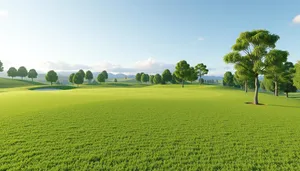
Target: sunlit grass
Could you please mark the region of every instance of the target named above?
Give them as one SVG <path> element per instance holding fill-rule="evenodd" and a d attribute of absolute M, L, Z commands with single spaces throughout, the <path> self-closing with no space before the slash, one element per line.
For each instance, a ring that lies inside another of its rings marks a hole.
<path fill-rule="evenodd" d="M 220 169 L 229 170 L 299 170 L 300 150 L 300 101 L 295 98 L 276 97 L 266 94 L 260 94 L 260 102 L 264 104 L 260 106 L 248 105 L 244 103 L 252 100 L 253 93 L 246 94 L 242 91 L 210 86 L 187 86 L 183 89 L 178 85 L 151 86 L 136 88 L 128 88 L 124 87 L 114 88 L 95 86 L 91 87 L 85 85 L 81 88 L 62 91 L 40 92 L 23 89 L 12 89 L 0 94 L 0 170 L 12 169 L 13 170 L 48 169 L 61 170 L 155 170 L 216 170 Z M 291 94 L 291 97 L 298 97 L 300 94 Z"/>

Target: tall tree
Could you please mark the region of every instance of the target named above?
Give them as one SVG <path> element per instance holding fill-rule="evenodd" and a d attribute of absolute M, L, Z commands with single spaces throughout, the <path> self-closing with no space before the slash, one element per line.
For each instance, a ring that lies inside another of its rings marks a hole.
<path fill-rule="evenodd" d="M 84 79 L 86 74 L 81 68 L 78 72 L 82 75 L 83 79 Z M 75 75 L 76 75 L 76 74 L 75 73 Z"/>
<path fill-rule="evenodd" d="M 18 72 L 16 68 L 12 67 L 11 66 L 7 72 L 7 75 L 10 77 L 12 77 L 12 79 L 17 76 L 18 76 Z"/>
<path fill-rule="evenodd" d="M 233 86 L 234 84 L 234 78 L 233 74 L 229 71 L 228 71 L 224 74 L 223 81 L 223 85 L 226 86 Z"/>
<path fill-rule="evenodd" d="M 70 75 L 68 79 L 70 83 L 74 83 L 73 80 L 73 79 L 75 75 L 75 73 L 74 73 L 70 74 Z"/>
<path fill-rule="evenodd" d="M 172 80 L 172 74 L 169 69 L 168 69 L 164 70 L 164 72 L 162 74 L 162 81 L 166 83 L 169 82 L 173 81 Z"/>
<path fill-rule="evenodd" d="M 184 60 L 181 61 L 176 64 L 175 70 L 174 74 L 175 72 L 176 77 L 182 80 L 181 85 L 182 83 L 182 88 L 184 87 L 184 83 L 188 78 L 190 75 L 190 65 Z"/>
<path fill-rule="evenodd" d="M 153 82 L 154 80 L 154 84 L 158 84 L 162 83 L 162 78 L 160 74 L 156 74 L 154 77 Z"/>
<path fill-rule="evenodd" d="M 188 81 L 192 82 L 191 83 L 196 80 L 197 80 L 198 76 L 198 74 L 194 68 L 195 67 L 191 67 L 190 69 L 190 73 L 188 77 Z"/>
<path fill-rule="evenodd" d="M 295 74 L 293 78 L 293 82 L 294 86 L 296 86 L 299 90 L 300 88 L 300 61 L 298 61 L 295 65 Z"/>
<path fill-rule="evenodd" d="M 81 83 L 82 85 L 84 81 L 84 78 L 82 72 L 81 73 L 80 71 L 76 73 L 73 78 L 73 82 L 75 85 L 76 83 L 78 87 Z"/>
<path fill-rule="evenodd" d="M 236 42 L 232 47 L 233 52 L 230 53 L 224 56 L 224 61 L 227 63 L 231 63 L 243 67 L 254 77 L 255 81 L 255 90 L 253 104 L 259 104 L 258 97 L 258 93 L 259 81 L 258 77 L 260 74 L 264 74 L 265 63 L 264 62 L 265 57 L 268 55 L 270 49 L 275 48 L 275 43 L 279 40 L 279 36 L 274 34 L 270 34 L 268 30 L 254 30 L 252 31 L 242 32 L 238 38 L 237 38 Z"/>
<path fill-rule="evenodd" d="M 174 72 L 172 75 L 172 82 L 171 80 L 172 84 L 181 83 L 182 83 L 182 79 L 178 78 L 175 74 Z"/>
<path fill-rule="evenodd" d="M 93 78 L 93 73 L 89 70 L 88 70 L 85 75 L 85 80 L 86 78 L 89 82 L 90 83 Z"/>
<path fill-rule="evenodd" d="M 195 71 L 196 69 L 197 74 L 199 77 L 199 84 L 202 84 L 201 81 L 202 76 L 206 75 L 207 74 L 208 74 L 209 69 L 208 71 L 207 66 L 202 63 L 199 63 L 201 64 L 197 64 L 195 67 Z"/>
<path fill-rule="evenodd" d="M 137 73 L 135 77 L 136 81 L 141 82 L 141 78 L 142 74 L 141 73 Z"/>
<path fill-rule="evenodd" d="M 0 72 L 3 72 L 4 69 L 3 64 L 0 60 Z"/>
<path fill-rule="evenodd" d="M 106 70 L 102 71 L 103 76 L 104 74 L 105 79 L 108 79 L 108 74 Z"/>
<path fill-rule="evenodd" d="M 251 72 L 240 65 L 235 65 L 236 73 L 235 71 L 234 77 L 237 83 L 238 81 L 240 85 L 242 88 L 243 86 L 246 93 L 248 92 L 248 88 L 250 84 L 250 88 L 253 87 L 252 84 L 254 81 L 253 73 L 252 75 Z M 246 63 L 246 60 L 243 65 L 247 66 L 250 65 L 252 64 L 250 63 Z"/>
<path fill-rule="evenodd" d="M 53 82 L 55 82 L 58 80 L 58 76 L 56 72 L 54 70 L 50 70 L 46 75 L 45 77 L 46 81 L 47 81 L 51 83 L 52 86 Z"/>
<path fill-rule="evenodd" d="M 297 91 L 297 87 L 293 85 L 293 79 L 295 72 L 295 67 L 293 63 L 291 62 L 285 62 L 284 67 L 283 83 L 281 84 L 281 88 L 283 92 L 285 92 L 287 99 L 289 96 L 289 92 L 295 92 Z"/>
<path fill-rule="evenodd" d="M 18 70 L 18 76 L 22 78 L 23 81 L 23 78 L 27 76 L 28 74 L 28 73 L 27 69 L 23 66 L 21 66 Z"/>
<path fill-rule="evenodd" d="M 150 83 L 153 84 L 154 82 L 154 75 L 150 75 L 149 78 Z"/>
<path fill-rule="evenodd" d="M 115 83 L 118 82 L 116 78 L 114 78 L 114 81 Z"/>
<path fill-rule="evenodd" d="M 145 83 L 147 83 L 149 80 L 149 75 L 148 74 L 144 74 L 144 72 L 141 76 L 141 81 Z"/>
<path fill-rule="evenodd" d="M 35 69 L 30 69 L 28 73 L 28 78 L 31 78 L 32 80 L 33 83 L 33 79 L 36 78 L 37 78 L 38 74 Z"/>
<path fill-rule="evenodd" d="M 100 83 L 105 82 L 106 76 L 102 73 L 100 73 L 97 78 L 97 81 Z"/>
<path fill-rule="evenodd" d="M 275 49 L 273 49 L 266 55 L 265 64 L 265 77 L 268 79 L 272 80 L 274 83 L 274 95 L 277 96 L 278 96 L 279 88 L 279 83 L 285 81 L 284 76 L 286 74 L 285 71 L 284 63 L 287 62 L 288 52 Z"/>

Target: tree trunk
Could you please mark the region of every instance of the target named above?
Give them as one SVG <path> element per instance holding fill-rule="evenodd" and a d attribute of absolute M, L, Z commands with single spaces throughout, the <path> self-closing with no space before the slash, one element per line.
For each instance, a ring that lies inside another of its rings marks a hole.
<path fill-rule="evenodd" d="M 247 81 L 245 81 L 245 86 L 244 84 L 245 92 L 246 94 L 248 91 Z"/>
<path fill-rule="evenodd" d="M 256 75 L 255 78 L 255 91 L 253 104 L 258 105 L 259 104 L 258 99 L 258 84 L 259 80 L 258 79 L 258 75 Z"/>
<path fill-rule="evenodd" d="M 182 80 L 182 88 L 184 88 L 184 80 Z"/>
<path fill-rule="evenodd" d="M 275 84 L 275 88 L 274 92 L 275 96 L 278 96 L 278 82 L 276 81 L 273 83 Z"/>
<path fill-rule="evenodd" d="M 289 96 L 288 92 L 286 92 L 286 98 L 290 97 Z"/>

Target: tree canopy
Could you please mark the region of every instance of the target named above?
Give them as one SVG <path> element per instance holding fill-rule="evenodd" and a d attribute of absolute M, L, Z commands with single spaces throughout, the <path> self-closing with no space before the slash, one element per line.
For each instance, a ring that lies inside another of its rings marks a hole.
<path fill-rule="evenodd" d="M 182 87 L 184 87 L 184 81 L 188 80 L 188 79 L 190 75 L 190 66 L 185 60 L 181 60 L 183 61 L 179 61 L 176 65 L 175 70 L 174 74 L 175 72 L 176 77 L 180 79 L 182 84 Z"/>
<path fill-rule="evenodd" d="M 149 81 L 149 75 L 148 74 L 144 74 L 144 72 L 141 76 L 141 81 L 145 83 Z"/>
<path fill-rule="evenodd" d="M 173 81 L 172 80 L 172 74 L 169 69 L 167 69 L 163 71 L 162 76 L 162 81 L 166 83 L 169 82 Z"/>
<path fill-rule="evenodd" d="M 55 82 L 58 80 L 58 76 L 56 72 L 54 70 L 50 70 L 46 75 L 45 77 L 46 81 L 47 81 L 51 83 L 52 86 L 53 82 Z"/>
<path fill-rule="evenodd" d="M 70 74 L 68 79 L 70 83 L 74 83 L 73 80 L 73 79 L 75 75 L 75 73 L 71 73 L 73 74 Z"/>
<path fill-rule="evenodd" d="M 295 74 L 293 78 L 293 82 L 294 86 L 296 86 L 299 90 L 300 88 L 300 61 L 298 61 L 295 65 Z"/>
<path fill-rule="evenodd" d="M 81 73 L 80 71 L 76 73 L 73 78 L 73 82 L 75 85 L 76 83 L 78 87 L 81 83 L 82 85 L 84 81 L 84 78 L 82 72 Z"/>
<path fill-rule="evenodd" d="M 100 83 L 105 82 L 106 77 L 103 73 L 103 72 L 99 74 L 97 78 L 97 81 Z"/>
<path fill-rule="evenodd" d="M 102 73 L 106 80 L 107 78 L 108 80 L 108 74 L 106 70 L 103 70 Z"/>
<path fill-rule="evenodd" d="M 195 70 L 197 74 L 199 77 L 199 83 L 202 84 L 201 81 L 202 76 L 206 75 L 207 73 L 208 75 L 209 69 L 208 71 L 207 66 L 202 63 L 199 63 L 201 64 L 197 64 L 195 67 Z"/>
<path fill-rule="evenodd" d="M 11 66 L 7 72 L 7 75 L 10 77 L 12 77 L 12 79 L 17 76 L 18 76 L 18 72 L 16 68 L 12 67 Z"/>
<path fill-rule="evenodd" d="M 78 72 L 82 75 L 83 79 L 84 79 L 86 74 L 81 68 Z M 76 75 L 76 74 L 75 73 L 75 75 Z"/>
<path fill-rule="evenodd" d="M 4 69 L 3 64 L 0 60 L 0 72 L 3 72 Z"/>
<path fill-rule="evenodd" d="M 234 78 L 233 74 L 229 71 L 228 71 L 224 74 L 223 81 L 223 85 L 226 86 L 233 86 L 234 84 Z"/>
<path fill-rule="evenodd" d="M 30 69 L 28 73 L 28 78 L 31 78 L 33 82 L 34 77 L 35 78 L 37 78 L 38 74 L 35 69 Z"/>
<path fill-rule="evenodd" d="M 251 31 L 242 32 L 238 38 L 237 38 L 236 42 L 232 47 L 233 51 L 228 54 L 224 56 L 224 61 L 227 63 L 231 63 L 244 68 L 250 75 L 254 77 L 255 81 L 255 90 L 253 104 L 259 104 L 258 97 L 258 90 L 259 82 L 258 77 L 260 74 L 264 74 L 265 69 L 265 65 L 264 61 L 270 50 L 275 48 L 276 43 L 279 39 L 279 35 L 272 34 L 266 30 L 255 30 Z"/>
<path fill-rule="evenodd" d="M 137 73 L 135 77 L 136 81 L 141 82 L 141 78 L 142 74 L 141 73 Z"/>
<path fill-rule="evenodd" d="M 89 69 L 85 74 L 85 79 L 89 80 L 89 83 L 93 78 L 93 74 Z"/>
<path fill-rule="evenodd" d="M 160 74 L 157 74 L 155 75 L 153 80 L 154 84 L 161 84 L 162 82 L 162 78 Z"/>
<path fill-rule="evenodd" d="M 23 66 L 22 66 L 18 69 L 18 73 L 17 71 L 19 77 L 23 78 L 22 79 L 28 75 L 28 73 L 27 69 Z"/>
<path fill-rule="evenodd" d="M 190 70 L 190 72 L 187 80 L 191 82 L 191 83 L 196 80 L 198 79 L 198 74 L 194 68 L 195 67 L 191 67 Z"/>

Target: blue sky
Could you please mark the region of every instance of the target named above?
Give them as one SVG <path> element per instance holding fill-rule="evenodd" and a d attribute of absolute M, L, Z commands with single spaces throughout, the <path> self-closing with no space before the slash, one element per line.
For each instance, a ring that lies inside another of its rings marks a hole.
<path fill-rule="evenodd" d="M 0 0 L 0 58 L 3 62 L 6 69 L 12 66 L 18 67 L 23 64 L 28 68 L 35 68 L 41 71 L 46 71 L 50 69 L 63 70 L 91 69 L 95 71 L 106 69 L 111 72 L 120 72 L 131 73 L 142 71 L 153 73 L 160 72 L 165 68 L 172 69 L 177 62 L 183 59 L 194 65 L 203 62 L 211 69 L 210 75 L 221 75 L 231 68 L 223 62 L 223 56 L 229 52 L 240 32 L 256 29 L 266 29 L 273 33 L 278 34 L 281 38 L 277 44 L 277 48 L 290 51 L 290 61 L 295 62 L 300 59 L 300 15 L 300 1 L 264 0 L 241 1 L 237 0 L 210 0 L 205 1 L 199 0 L 111 0 L 104 1 L 95 0 Z"/>

